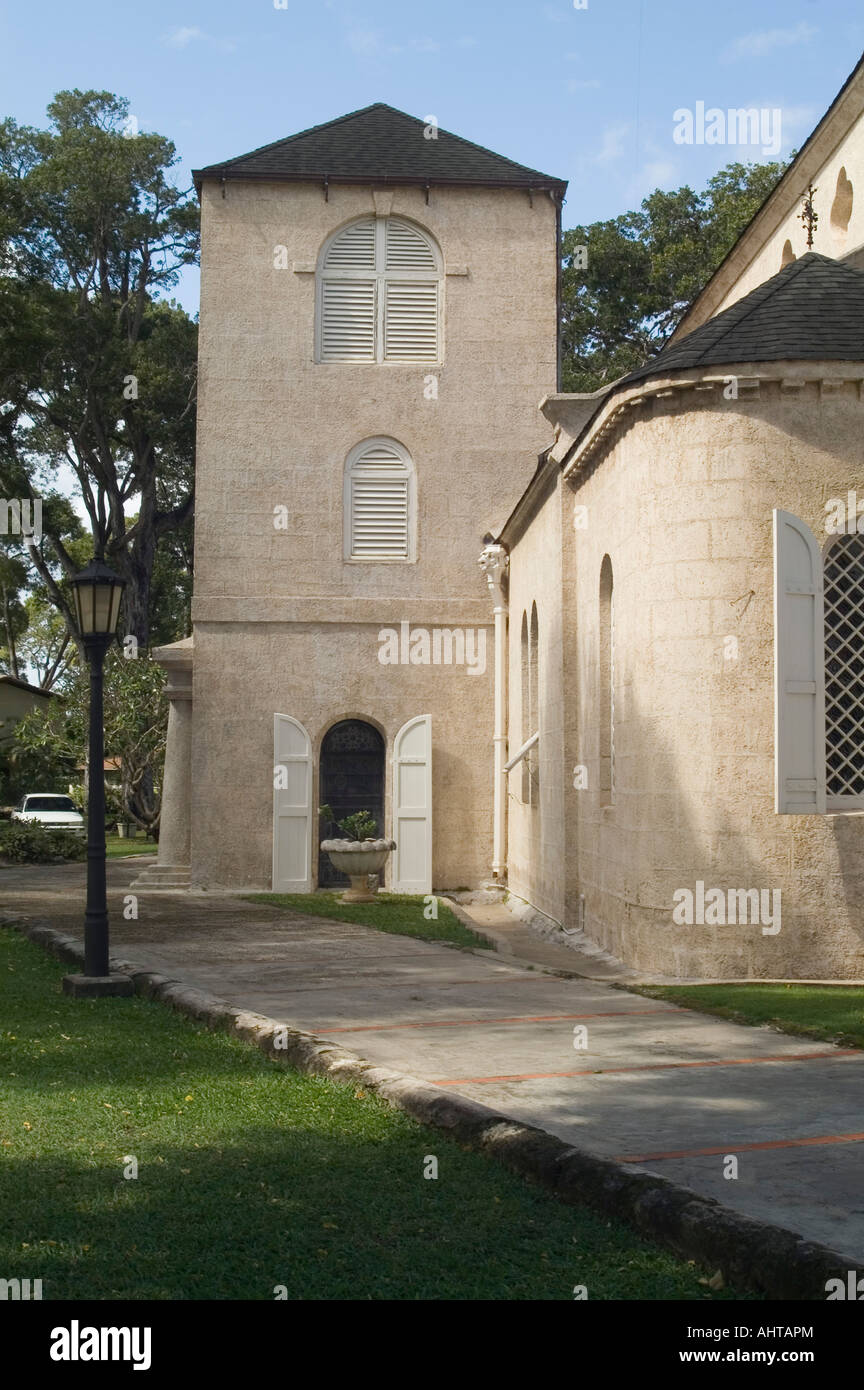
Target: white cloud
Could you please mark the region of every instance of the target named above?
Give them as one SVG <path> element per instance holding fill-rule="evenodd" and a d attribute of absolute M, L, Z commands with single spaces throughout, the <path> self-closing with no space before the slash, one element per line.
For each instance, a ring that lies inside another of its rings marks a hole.
<path fill-rule="evenodd" d="M 622 157 L 625 152 L 625 140 L 631 129 L 630 123 L 620 123 L 608 127 L 603 131 L 599 150 L 592 156 L 591 161 L 596 164 L 605 164 L 613 162 Z"/>
<path fill-rule="evenodd" d="M 205 38 L 203 31 L 196 27 L 183 27 L 175 31 L 164 40 L 171 46 L 180 47 L 185 47 L 194 39 Z"/>
<path fill-rule="evenodd" d="M 233 40 L 215 38 L 196 26 L 179 27 L 163 40 L 168 45 L 176 48 L 185 49 L 191 42 L 203 42 L 223 52 L 235 51 L 236 45 Z"/>
<path fill-rule="evenodd" d="M 755 58 L 767 56 L 778 49 L 809 42 L 820 30 L 804 21 L 791 28 L 767 30 L 742 36 L 724 50 L 722 55 L 725 61 L 733 61 L 743 58 Z"/>
<path fill-rule="evenodd" d="M 572 79 L 567 82 L 567 87 L 569 91 L 573 92 L 590 89 L 599 89 L 602 85 L 598 79 L 590 79 L 580 80 Z"/>
<path fill-rule="evenodd" d="M 478 40 L 471 36 L 464 36 L 456 41 L 456 46 L 459 48 L 472 48 L 477 46 Z"/>
<path fill-rule="evenodd" d="M 642 166 L 635 180 L 640 188 L 648 186 L 652 192 L 656 188 L 670 188 L 678 178 L 678 167 L 675 162 L 658 160 L 648 162 Z"/>
<path fill-rule="evenodd" d="M 389 43 L 384 41 L 378 32 L 371 30 L 350 29 L 346 35 L 346 41 L 350 49 L 358 56 L 368 58 L 377 58 L 409 52 L 416 53 L 436 53 L 441 52 L 442 44 L 428 37 L 414 38 L 398 43 Z M 468 38 L 457 40 L 456 47 L 467 47 L 476 44 L 476 40 Z"/>

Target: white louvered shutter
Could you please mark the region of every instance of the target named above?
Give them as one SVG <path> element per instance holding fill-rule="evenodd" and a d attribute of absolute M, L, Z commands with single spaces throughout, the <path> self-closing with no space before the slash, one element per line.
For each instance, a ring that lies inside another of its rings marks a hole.
<path fill-rule="evenodd" d="M 348 225 L 332 242 L 327 254 L 324 265 L 324 271 L 338 269 L 375 269 L 376 257 L 376 230 L 374 218 Z"/>
<path fill-rule="evenodd" d="M 351 466 L 349 481 L 350 534 L 350 557 L 357 559 L 409 559 L 410 473 L 403 456 L 392 446 L 385 443 L 375 443 L 365 450 Z"/>
<path fill-rule="evenodd" d="M 376 360 L 375 329 L 377 316 L 376 279 L 376 224 L 373 218 L 347 226 L 332 242 L 324 261 L 320 308 L 321 335 L 320 354 L 322 361 L 372 362 Z"/>
<path fill-rule="evenodd" d="M 803 521 L 786 511 L 774 510 L 774 632 L 775 654 L 775 811 L 781 814 L 823 814 L 826 808 L 825 681 L 822 558 L 815 537 Z"/>
<path fill-rule="evenodd" d="M 375 361 L 376 286 L 375 280 L 340 279 L 324 280 L 321 293 L 321 361 Z"/>
<path fill-rule="evenodd" d="M 438 281 L 396 281 L 389 278 L 385 283 L 384 322 L 384 359 L 390 361 L 419 362 L 435 362 L 438 357 Z"/>
<path fill-rule="evenodd" d="M 386 222 L 385 245 L 384 338 L 384 359 L 411 362 L 436 361 L 438 356 L 438 279 L 433 277 L 437 270 L 435 255 L 428 241 L 411 225 L 392 218 Z"/>

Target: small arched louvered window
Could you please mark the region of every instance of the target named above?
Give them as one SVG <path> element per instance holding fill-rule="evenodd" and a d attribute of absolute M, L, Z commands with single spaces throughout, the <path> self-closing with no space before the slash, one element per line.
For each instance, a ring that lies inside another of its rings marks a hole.
<path fill-rule="evenodd" d="M 317 328 L 316 357 L 319 362 L 436 362 L 440 359 L 441 255 L 431 238 L 410 223 L 391 217 L 373 217 L 349 224 L 334 235 L 322 250 L 317 277 Z"/>
<path fill-rule="evenodd" d="M 413 463 L 407 451 L 394 440 L 382 437 L 365 441 L 352 450 L 346 462 L 344 502 L 345 529 L 344 554 L 348 561 L 413 561 L 415 557 L 415 479 Z"/>

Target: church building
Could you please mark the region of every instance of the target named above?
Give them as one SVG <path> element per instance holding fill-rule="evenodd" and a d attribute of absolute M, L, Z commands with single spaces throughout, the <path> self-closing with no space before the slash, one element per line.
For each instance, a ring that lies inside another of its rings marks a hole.
<path fill-rule="evenodd" d="M 319 842 L 331 829 L 318 810 L 370 810 L 395 845 L 383 887 L 414 895 L 499 885 L 541 931 L 601 948 L 637 969 L 682 978 L 864 978 L 864 518 L 864 331 L 864 63 L 860 65 L 661 353 L 643 368 L 589 396 L 558 392 L 559 255 L 564 184 L 380 103 L 195 174 L 202 205 L 202 281 L 193 636 L 153 654 L 168 671 L 170 710 L 158 865 L 142 874 L 142 885 L 304 893 L 337 881 Z M 800 216 L 810 188 L 817 218 Z"/>

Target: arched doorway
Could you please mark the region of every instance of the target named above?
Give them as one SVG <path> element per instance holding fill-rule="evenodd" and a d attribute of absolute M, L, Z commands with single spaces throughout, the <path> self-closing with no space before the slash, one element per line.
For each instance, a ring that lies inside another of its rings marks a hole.
<path fill-rule="evenodd" d="M 370 724 L 360 720 L 351 719 L 338 722 L 327 733 L 322 742 L 320 758 L 320 787 L 319 804 L 331 806 L 337 822 L 358 811 L 368 810 L 377 821 L 380 835 L 384 835 L 384 802 L 385 742 L 379 731 Z M 319 885 L 323 887 L 348 886 L 349 878 L 335 870 L 327 853 L 321 852 L 319 859 Z M 340 834 L 334 828 L 322 826 L 325 834 Z"/>

